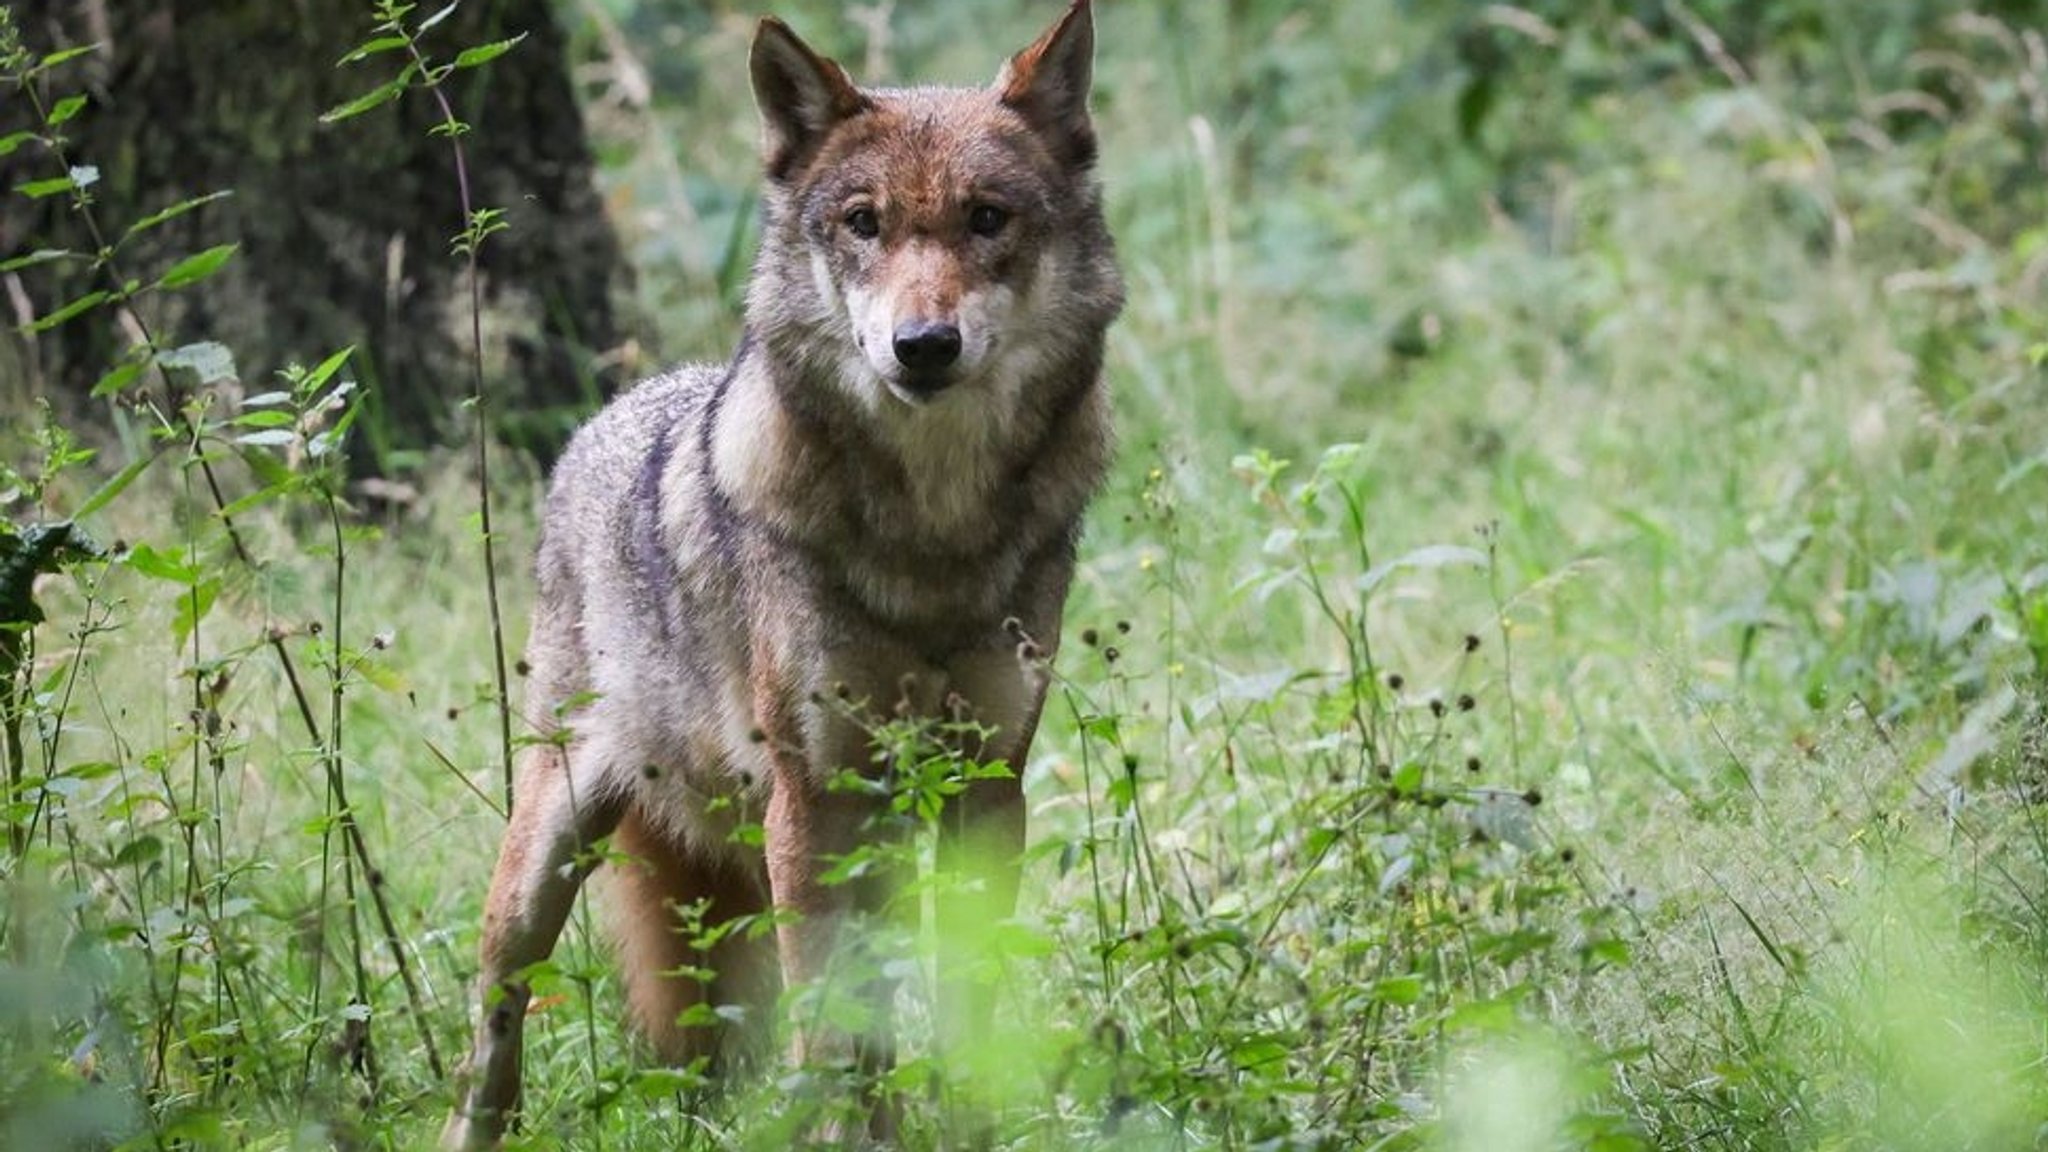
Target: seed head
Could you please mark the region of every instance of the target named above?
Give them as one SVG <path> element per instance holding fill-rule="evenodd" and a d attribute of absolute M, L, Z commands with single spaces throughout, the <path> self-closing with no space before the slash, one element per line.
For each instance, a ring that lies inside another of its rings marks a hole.
<path fill-rule="evenodd" d="M 1535 788 L 1530 788 L 1522 794 L 1522 800 L 1530 807 L 1539 807 L 1543 800 L 1542 792 Z"/>
<path fill-rule="evenodd" d="M 1471 712 L 1476 706 L 1476 698 L 1470 693 L 1461 693 L 1457 699 L 1457 709 L 1462 712 Z"/>
<path fill-rule="evenodd" d="M 1466 653 L 1472 653 L 1477 651 L 1481 646 L 1481 640 L 1479 636 L 1475 634 L 1467 634 L 1463 640 L 1463 648 Z"/>
<path fill-rule="evenodd" d="M 1405 686 L 1405 678 L 1398 672 L 1388 673 L 1385 679 L 1388 688 L 1395 692 L 1401 692 Z"/>

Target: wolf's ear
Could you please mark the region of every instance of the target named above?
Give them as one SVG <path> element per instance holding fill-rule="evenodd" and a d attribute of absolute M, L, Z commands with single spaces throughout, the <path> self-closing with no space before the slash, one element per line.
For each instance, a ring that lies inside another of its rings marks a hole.
<path fill-rule="evenodd" d="M 761 20 L 752 43 L 749 65 L 753 90 L 763 124 L 763 159 L 768 177 L 778 181 L 786 179 L 814 153 L 832 127 L 862 110 L 867 103 L 841 65 L 810 50 L 782 21 L 769 16 Z"/>
<path fill-rule="evenodd" d="M 1032 44 L 1008 60 L 995 84 L 1002 101 L 1022 114 L 1051 143 L 1062 160 L 1076 167 L 1088 167 L 1096 158 L 1096 142 L 1088 110 L 1094 48 L 1092 14 L 1089 0 L 1074 0 L 1065 14 Z"/>

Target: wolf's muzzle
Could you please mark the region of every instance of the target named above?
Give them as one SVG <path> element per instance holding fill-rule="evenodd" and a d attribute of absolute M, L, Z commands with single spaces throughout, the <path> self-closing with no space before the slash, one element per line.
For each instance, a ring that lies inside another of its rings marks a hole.
<path fill-rule="evenodd" d="M 948 370 L 958 359 L 962 348 L 962 339 L 958 327 L 949 323 L 914 320 L 898 325 L 893 334 L 893 350 L 898 363 L 905 369 L 904 385 L 921 395 L 935 393 L 951 382 Z"/>

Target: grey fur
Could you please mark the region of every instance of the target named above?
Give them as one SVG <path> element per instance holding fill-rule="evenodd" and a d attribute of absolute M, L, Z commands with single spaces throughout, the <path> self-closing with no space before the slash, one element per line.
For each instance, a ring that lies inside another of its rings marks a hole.
<path fill-rule="evenodd" d="M 549 952 L 581 874 L 578 850 L 621 827 L 676 875 L 710 877 L 729 904 L 793 909 L 778 945 L 785 977 L 812 979 L 843 911 L 869 897 L 819 887 L 817 862 L 862 837 L 858 809 L 824 789 L 833 772 L 867 763 L 867 738 L 832 702 L 840 693 L 885 709 L 900 698 L 929 715 L 950 695 L 998 733 L 974 754 L 1022 763 L 1045 689 L 1035 659 L 1020 659 L 1018 627 L 1051 655 L 1087 504 L 1103 479 L 1113 443 L 1101 367 L 1105 331 L 1122 306 L 1122 288 L 1092 171 L 1093 137 L 1085 119 L 1089 11 L 1083 0 L 1044 39 L 1012 60 L 996 89 L 838 90 L 845 76 L 772 21 L 757 36 L 754 75 L 767 126 L 763 238 L 747 303 L 747 334 L 730 365 L 689 367 L 646 381 L 614 401 L 578 433 L 557 466 L 545 508 L 525 713 L 544 741 L 527 760 L 487 912 L 481 988 L 511 1008 L 485 1014 L 468 1069 L 471 1085 L 443 1140 L 449 1148 L 493 1146 L 517 1097 L 521 969 Z M 844 196 L 905 188 L 994 185 L 1016 209 L 1016 229 L 990 245 L 964 239 L 914 266 L 919 240 L 892 257 L 913 301 L 874 277 L 881 255 L 838 232 Z M 874 297 L 893 307 L 950 306 L 986 356 L 928 403 L 906 401 L 863 361 L 859 307 Z M 620 918 L 630 985 L 658 979 L 632 961 L 674 935 L 662 903 L 688 894 L 645 890 Z M 1021 797 L 1010 781 L 985 792 L 1010 857 L 1021 834 Z M 734 824 L 766 817 L 768 856 L 733 839 Z M 990 913 L 1007 914 L 1014 867 L 989 879 Z M 1050 97 L 1030 84 L 1040 55 L 1054 59 Z M 809 1037 L 812 1054 L 837 1049 L 833 1037 Z M 1059 123 L 1034 123 L 1036 106 L 1052 107 Z M 642 1014 L 669 1011 L 651 991 Z"/>

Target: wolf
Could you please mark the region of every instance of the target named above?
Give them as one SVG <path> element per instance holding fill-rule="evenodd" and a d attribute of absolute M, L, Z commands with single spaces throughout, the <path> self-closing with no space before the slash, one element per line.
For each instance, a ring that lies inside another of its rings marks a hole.
<path fill-rule="evenodd" d="M 556 466 L 544 510 L 524 712 L 537 737 L 523 752 L 512 810 L 486 900 L 478 980 L 481 1009 L 444 1148 L 493 1148 L 517 1112 L 527 969 L 549 955 L 595 859 L 611 877 L 610 924 L 633 1022 L 664 1060 L 683 1062 L 730 1052 L 734 1019 L 768 1027 L 781 989 L 816 985 L 889 899 L 894 869 L 838 884 L 827 873 L 877 834 L 875 793 L 832 786 L 845 771 L 874 774 L 878 754 L 862 711 L 948 720 L 960 753 L 979 762 L 1022 765 L 1039 719 L 1086 506 L 1103 481 L 1113 446 L 1103 347 L 1125 293 L 1102 207 L 1089 102 L 1095 41 L 1089 0 L 1077 0 L 985 88 L 865 88 L 772 17 L 759 22 L 748 60 L 762 137 L 761 239 L 746 299 L 744 334 L 730 363 L 686 367 L 629 389 L 580 430 Z M 940 818 L 939 864 L 965 874 L 938 897 L 940 1031 L 967 1039 L 990 1018 L 995 989 L 965 957 L 978 928 L 1013 912 L 1025 817 L 1020 782 L 1012 775 L 966 782 Z M 791 1058 L 878 1069 L 893 1057 L 887 983 L 871 980 L 861 1025 L 794 1024 Z M 773 933 L 684 931 L 749 917 L 774 924 Z M 875 1106 L 870 1133 L 886 1136 L 887 1108 Z M 690 1024 L 715 1015 L 729 1034 Z"/>

